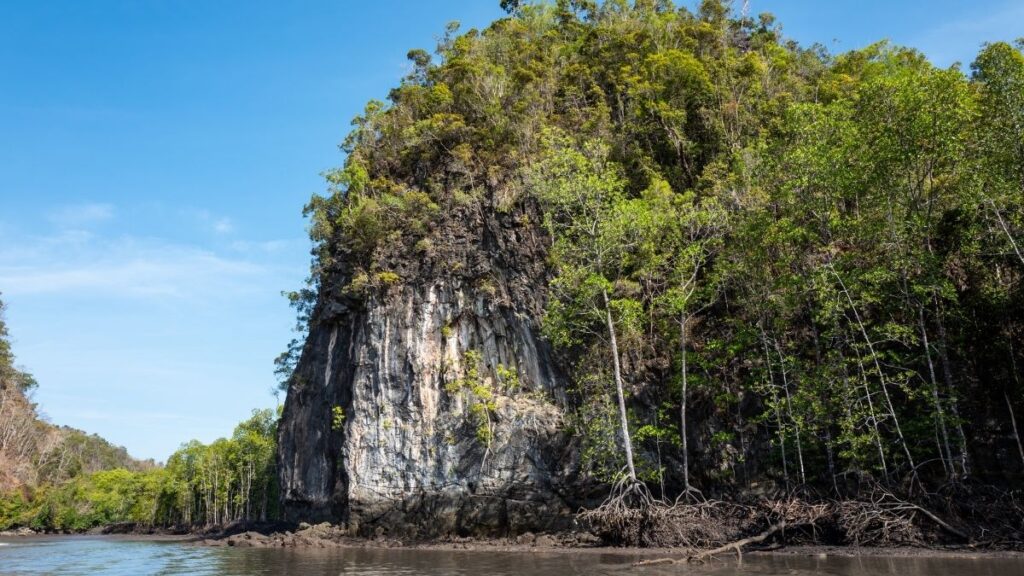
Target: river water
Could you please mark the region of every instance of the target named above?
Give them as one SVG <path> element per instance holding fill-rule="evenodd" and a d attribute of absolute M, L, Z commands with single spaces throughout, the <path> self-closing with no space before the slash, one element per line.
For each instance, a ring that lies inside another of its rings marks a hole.
<path fill-rule="evenodd" d="M 627 554 L 598 552 L 511 552 L 381 549 L 344 549 L 322 550 L 213 548 L 193 546 L 183 542 L 102 537 L 56 537 L 52 538 L 0 539 L 0 576 L 43 575 L 195 575 L 238 576 L 258 575 L 349 576 L 435 576 L 464 575 L 483 576 L 666 575 L 836 576 L 1024 576 L 1024 558 L 953 558 L 945 557 L 862 558 L 746 555 L 741 566 L 733 559 L 699 567 L 682 566 L 630 567 L 635 558 Z"/>

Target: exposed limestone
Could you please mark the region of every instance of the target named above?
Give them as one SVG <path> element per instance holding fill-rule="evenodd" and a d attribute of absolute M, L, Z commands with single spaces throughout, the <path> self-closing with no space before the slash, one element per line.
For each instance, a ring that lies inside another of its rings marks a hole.
<path fill-rule="evenodd" d="M 352 534 L 375 535 L 381 530 L 390 537 L 431 537 L 451 535 L 495 535 L 566 528 L 574 506 L 565 501 L 566 483 L 575 465 L 569 439 L 562 431 L 565 390 L 549 348 L 539 333 L 546 272 L 542 261 L 546 246 L 536 227 L 522 227 L 516 215 L 466 215 L 431 261 L 395 263 L 405 282 L 355 300 L 342 289 L 347 272 L 340 266 L 336 284 L 323 287 L 303 356 L 293 378 L 280 428 L 279 449 L 281 488 L 288 520 L 345 522 Z M 471 413 L 472 398 L 451 386 L 466 373 L 466 352 L 479 353 L 481 382 L 493 392 L 493 410 L 488 410 L 488 438 L 478 435 L 479 415 Z M 342 426 L 332 429 L 332 411 L 336 405 L 346 415 Z M 514 374 L 519 384 L 512 389 L 499 377 L 499 370 Z M 444 273 L 446 264 L 459 274 Z"/>

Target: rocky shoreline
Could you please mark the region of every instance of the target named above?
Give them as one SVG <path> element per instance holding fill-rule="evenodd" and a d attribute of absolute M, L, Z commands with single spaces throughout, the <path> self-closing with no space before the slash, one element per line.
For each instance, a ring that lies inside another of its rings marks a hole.
<path fill-rule="evenodd" d="M 542 533 L 538 534 L 527 532 L 511 538 L 490 538 L 456 537 L 444 539 L 418 540 L 412 541 L 386 537 L 382 531 L 370 538 L 350 535 L 347 529 L 325 522 L 313 525 L 301 522 L 294 530 L 263 530 L 227 531 L 223 533 L 198 535 L 197 545 L 217 547 L 223 546 L 246 548 L 335 548 L 354 547 L 443 549 L 460 550 L 481 548 L 496 549 L 583 549 L 595 548 L 608 549 L 596 536 L 585 532 Z"/>
<path fill-rule="evenodd" d="M 93 538 L 97 537 L 136 540 L 166 540 L 182 542 L 192 546 L 267 549 L 319 550 L 340 550 L 357 548 L 421 550 L 463 552 L 503 552 L 549 554 L 596 554 L 621 556 L 623 560 L 636 563 L 650 562 L 653 558 L 683 562 L 692 551 L 684 548 L 653 547 L 647 548 L 609 546 L 587 532 L 543 533 L 525 533 L 511 538 L 452 538 L 441 540 L 408 541 L 378 536 L 370 538 L 349 535 L 345 529 L 325 522 L 313 525 L 302 523 L 290 529 L 280 526 L 275 529 L 269 526 L 251 527 L 236 526 L 210 531 L 184 532 L 180 530 L 141 529 L 126 532 L 123 525 L 101 527 L 85 532 L 72 534 L 39 532 L 28 528 L 0 531 L 0 539 L 40 539 L 74 537 Z M 854 558 L 997 558 L 1024 559 L 1024 551 L 987 548 L 969 545 L 916 547 L 906 546 L 883 547 L 805 544 L 781 545 L 776 544 L 744 551 L 745 555 L 780 555 L 819 558 L 835 557 Z"/>
<path fill-rule="evenodd" d="M 0 537 L 19 537 L 34 536 L 43 534 L 42 532 L 38 532 L 28 527 L 21 527 L 14 529 L 0 531 Z"/>
<path fill-rule="evenodd" d="M 261 531 L 253 530 L 219 534 L 197 534 L 192 542 L 195 546 L 249 548 L 331 549 L 360 548 L 399 548 L 421 550 L 454 551 L 557 553 L 593 553 L 629 556 L 640 562 L 655 557 L 684 561 L 693 551 L 685 548 L 650 547 L 646 548 L 609 546 L 592 534 L 584 532 L 542 533 L 526 533 L 507 538 L 452 538 L 437 540 L 411 541 L 390 538 L 380 535 L 371 538 L 351 536 L 344 528 L 325 522 L 313 525 L 301 522 L 295 530 Z M 884 547 L 804 544 L 786 545 L 773 544 L 765 547 L 751 549 L 743 554 L 775 554 L 814 557 L 938 557 L 961 558 L 1024 558 L 1024 551 L 980 547 L 971 545 L 914 547 L 908 546 Z"/>

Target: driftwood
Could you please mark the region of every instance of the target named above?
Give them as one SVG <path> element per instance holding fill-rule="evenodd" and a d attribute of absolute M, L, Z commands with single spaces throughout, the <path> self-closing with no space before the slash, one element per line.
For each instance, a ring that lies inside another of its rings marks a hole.
<path fill-rule="evenodd" d="M 763 542 L 776 533 L 785 529 L 788 524 L 783 520 L 757 535 L 735 541 L 713 549 L 700 552 L 680 559 L 664 558 L 640 561 L 633 564 L 635 567 L 669 564 L 696 562 L 703 562 L 717 555 L 734 550 L 738 556 L 742 558 L 742 549 L 747 546 Z"/>
<path fill-rule="evenodd" d="M 915 510 L 921 513 L 930 519 L 942 528 L 964 540 L 970 540 L 969 536 L 963 532 L 955 528 L 928 510 L 918 505 L 907 503 L 906 507 L 911 510 Z"/>
<path fill-rule="evenodd" d="M 766 540 L 776 533 L 786 528 L 787 524 L 785 520 L 771 526 L 766 530 L 758 535 L 742 539 L 717 548 L 699 553 L 688 558 L 689 561 L 694 561 L 701 562 L 716 555 L 732 550 L 735 550 L 738 556 L 742 556 L 742 548 L 749 545 L 760 543 Z"/>

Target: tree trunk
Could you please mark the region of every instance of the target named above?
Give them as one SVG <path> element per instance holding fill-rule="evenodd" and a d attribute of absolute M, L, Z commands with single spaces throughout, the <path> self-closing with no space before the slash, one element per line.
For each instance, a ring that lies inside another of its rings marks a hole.
<path fill-rule="evenodd" d="M 886 385 L 885 377 L 872 341 L 867 332 L 864 324 L 848 290 L 838 273 L 832 268 L 832 272 L 839 282 L 853 313 L 866 344 L 867 345 L 880 380 L 880 387 L 887 404 L 889 412 L 893 419 L 898 438 L 907 458 L 911 471 L 915 471 L 916 467 L 903 433 Z"/>
<path fill-rule="evenodd" d="M 1024 255 L 1018 245 L 1011 232 L 1002 217 L 994 202 L 990 200 L 989 202 L 992 210 L 995 215 L 1002 230 L 1008 239 L 1015 252 L 1023 265 L 1024 263 Z"/>
<path fill-rule="evenodd" d="M 657 410 L 654 410 L 654 426 L 657 431 L 654 437 L 655 441 L 657 455 L 658 469 L 658 475 L 660 492 L 660 496 L 663 500 L 665 497 L 665 486 L 663 461 L 661 447 L 661 432 L 660 427 L 659 414 Z"/>
<path fill-rule="evenodd" d="M 919 323 L 925 355 L 929 371 L 936 422 L 941 435 L 942 443 L 939 450 L 942 461 L 950 480 L 955 482 L 956 478 L 953 469 L 953 459 L 950 446 L 945 414 L 941 401 L 934 366 L 931 355 L 930 345 L 925 322 L 924 307 L 922 304 L 919 308 Z"/>
<path fill-rule="evenodd" d="M 774 346 L 780 359 L 780 368 L 783 380 L 783 387 L 786 397 L 787 413 L 795 428 L 795 441 L 798 454 L 798 460 L 800 471 L 801 484 L 806 484 L 806 478 L 800 434 L 801 434 L 801 427 L 799 423 L 793 416 L 791 396 L 788 385 L 788 378 L 785 363 L 785 359 L 777 339 L 773 338 Z"/>
<path fill-rule="evenodd" d="M 777 425 L 780 444 L 784 476 L 786 487 L 788 493 L 790 489 L 789 483 L 787 453 L 786 455 L 785 433 L 784 426 L 781 417 L 781 412 L 778 406 L 779 403 L 775 385 L 767 339 L 763 327 L 761 327 L 762 339 L 769 378 L 769 385 L 771 390 L 773 407 L 775 411 Z"/>
<path fill-rule="evenodd" d="M 1024 467 L 1024 450 L 1018 428 L 1010 396 L 1004 387 L 1004 397 L 1009 413 L 1013 432 L 1018 448 L 1022 463 L 1022 467 Z M 1010 346 L 1010 351 L 1011 369 L 1013 373 L 1014 381 L 1019 388 L 1020 383 L 1014 351 L 1011 341 Z"/>
<path fill-rule="evenodd" d="M 681 406 L 680 410 L 681 424 L 680 434 L 682 447 L 684 491 L 690 492 L 690 487 L 688 465 L 687 410 L 688 381 L 687 366 L 687 325 L 688 317 L 684 311 L 680 313 L 681 362 Z"/>
<path fill-rule="evenodd" d="M 937 324 L 939 332 L 938 348 L 945 384 L 950 397 L 949 404 L 960 439 L 960 453 L 959 458 L 963 475 L 968 476 L 970 467 L 967 449 L 967 442 L 959 412 L 957 398 L 953 380 L 952 367 L 948 352 L 948 340 L 940 306 L 936 298 L 935 303 L 937 311 Z"/>
<path fill-rule="evenodd" d="M 613 366 L 621 428 L 624 444 L 628 475 L 631 481 L 635 483 L 637 479 L 634 465 L 633 454 L 626 407 L 624 396 L 624 392 L 616 333 L 611 311 L 607 290 L 602 290 L 603 301 L 613 360 Z"/>

